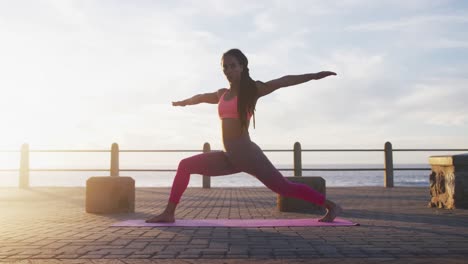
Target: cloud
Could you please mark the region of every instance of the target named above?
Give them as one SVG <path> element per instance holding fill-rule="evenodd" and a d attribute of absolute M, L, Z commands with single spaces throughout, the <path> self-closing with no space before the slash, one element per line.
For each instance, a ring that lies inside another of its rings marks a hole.
<path fill-rule="evenodd" d="M 351 135 L 355 136 L 367 130 L 371 126 L 377 126 L 391 113 L 382 102 L 386 102 L 380 93 L 374 90 L 383 91 L 388 87 L 380 84 L 382 78 L 385 78 L 388 65 L 383 54 L 370 54 L 356 49 L 355 51 L 338 51 L 332 54 L 311 59 L 318 70 L 331 70 L 336 71 L 338 75 L 321 80 L 313 81 L 294 87 L 283 88 L 277 91 L 268 98 L 260 99 L 258 107 L 258 132 L 262 141 L 271 144 L 276 137 L 289 138 L 304 138 L 304 143 L 317 144 L 317 138 L 321 142 L 330 142 L 334 144 L 348 140 Z M 259 130 L 270 123 L 276 129 Z"/>
<path fill-rule="evenodd" d="M 400 110 L 400 114 L 403 118 L 412 122 L 423 123 L 438 126 L 446 126 L 459 127 L 468 125 L 468 107 L 462 98 L 468 98 L 468 92 L 465 88 L 468 83 L 467 79 L 429 79 L 425 81 L 414 85 L 407 94 L 403 95 L 394 105 Z"/>
<path fill-rule="evenodd" d="M 460 49 L 458 48 L 467 49 L 468 47 L 468 40 L 464 40 L 446 39 L 433 39 L 435 40 L 420 42 L 414 43 L 415 47 L 417 44 L 420 48 L 425 49 Z"/>
<path fill-rule="evenodd" d="M 331 70 L 336 71 L 338 76 L 282 89 L 259 101 L 256 121 L 257 129 L 250 132 L 264 146 L 290 145 L 298 139 L 308 144 L 380 144 L 388 138 L 405 141 L 436 138 L 443 132 L 453 135 L 467 127 L 466 109 L 461 98 L 466 98 L 465 63 L 467 40 L 462 33 L 467 20 L 465 9 L 444 1 L 393 1 L 384 3 L 380 1 L 269 1 L 210 1 L 134 2 L 56 1 L 0 4 L 0 28 L 4 33 L 0 47 L 0 69 L 4 73 L 0 83 L 7 91 L 0 100 L 3 120 L 12 121 L 8 139 L 16 136 L 15 143 L 25 139 L 59 145 L 77 137 L 84 144 L 97 145 L 103 142 L 119 141 L 128 146 L 168 145 L 196 146 L 205 141 L 213 142 L 213 148 L 221 148 L 220 128 L 215 105 L 202 105 L 184 108 L 173 108 L 169 102 L 227 86 L 219 65 L 221 53 L 232 47 L 240 47 L 249 57 L 252 77 L 265 81 L 285 75 Z M 18 120 L 5 114 L 17 110 Z M 429 79 L 428 76 L 447 76 L 444 80 Z"/>
<path fill-rule="evenodd" d="M 416 16 L 385 21 L 378 21 L 374 22 L 351 25 L 346 27 L 345 30 L 350 31 L 362 31 L 366 32 L 375 31 L 405 31 L 412 30 L 416 27 L 417 28 L 426 27 L 427 29 L 428 24 L 453 23 L 468 23 L 468 14 L 456 15 L 434 15 Z"/>
<path fill-rule="evenodd" d="M 257 28 L 258 31 L 261 32 L 273 32 L 275 31 L 277 26 L 273 21 L 269 14 L 265 13 L 264 13 L 257 15 L 254 19 L 254 23 Z"/>
<path fill-rule="evenodd" d="M 386 92 L 386 85 L 381 85 L 381 80 L 386 77 L 386 73 L 389 66 L 386 62 L 384 54 L 368 54 L 362 51 L 357 50 L 355 51 L 337 51 L 332 54 L 315 59 L 317 71 L 324 70 L 329 70 L 337 72 L 339 76 L 333 76 L 326 79 L 308 82 L 297 87 L 285 88 L 277 99 L 286 106 L 293 104 L 290 108 L 294 111 L 295 105 L 300 105 L 307 113 L 319 118 L 325 117 L 329 120 L 349 120 L 355 113 L 359 116 L 361 111 L 366 111 L 360 107 L 368 101 L 377 100 Z M 348 111 L 351 106 L 354 111 Z"/>

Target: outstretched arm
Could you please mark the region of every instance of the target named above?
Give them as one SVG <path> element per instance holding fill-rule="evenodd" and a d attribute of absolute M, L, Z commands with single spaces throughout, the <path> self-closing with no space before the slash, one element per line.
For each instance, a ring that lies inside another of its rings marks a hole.
<path fill-rule="evenodd" d="M 291 86 L 299 84 L 313 80 L 317 80 L 333 75 L 338 75 L 334 72 L 328 71 L 321 71 L 323 72 L 305 74 L 299 75 L 289 75 L 263 83 L 261 82 L 257 82 L 258 92 L 258 97 L 264 96 L 280 88 Z"/>
<path fill-rule="evenodd" d="M 224 89 L 221 89 L 217 91 L 212 93 L 210 93 L 198 94 L 190 98 L 180 101 L 172 102 L 173 107 L 174 106 L 180 106 L 193 105 L 203 103 L 217 104 L 219 100 L 220 93 L 224 91 Z"/>

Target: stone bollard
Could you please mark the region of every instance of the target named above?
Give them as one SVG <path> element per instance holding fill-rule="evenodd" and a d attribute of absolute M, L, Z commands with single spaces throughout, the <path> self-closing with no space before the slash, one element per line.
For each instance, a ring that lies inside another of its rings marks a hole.
<path fill-rule="evenodd" d="M 314 212 L 322 212 L 322 207 L 303 200 L 293 198 L 289 197 L 285 197 L 277 194 L 277 207 L 280 212 L 299 212 L 307 210 L 311 210 Z M 321 177 L 302 177 L 293 176 L 289 177 L 284 177 L 293 182 L 306 184 L 322 194 L 326 195 L 325 179 Z"/>
<path fill-rule="evenodd" d="M 468 154 L 462 154 L 458 155 L 438 156 L 432 156 L 428 159 L 431 165 L 432 171 L 430 175 L 430 190 L 431 200 L 428 205 L 430 207 L 434 207 L 450 209 L 461 208 L 468 208 Z"/>

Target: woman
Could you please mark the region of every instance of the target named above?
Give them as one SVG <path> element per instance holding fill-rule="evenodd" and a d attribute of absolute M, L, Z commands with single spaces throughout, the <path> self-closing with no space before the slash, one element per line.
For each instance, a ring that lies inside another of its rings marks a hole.
<path fill-rule="evenodd" d="M 224 88 L 212 93 L 199 94 L 183 101 L 173 102 L 173 106 L 183 106 L 204 103 L 218 104 L 218 111 L 222 124 L 222 134 L 225 151 L 218 151 L 199 154 L 182 160 L 179 164 L 172 188 L 167 206 L 164 212 L 145 221 L 149 223 L 156 222 L 175 222 L 175 210 L 178 203 L 189 182 L 191 174 L 200 174 L 208 176 L 217 176 L 245 172 L 254 176 L 270 189 L 280 195 L 304 200 L 317 204 L 326 208 L 326 214 L 318 221 L 332 222 L 342 210 L 338 205 L 328 200 L 320 193 L 306 185 L 289 181 L 276 169 L 255 143 L 250 140 L 248 131 L 250 118 L 254 113 L 256 103 L 259 98 L 269 94 L 280 88 L 295 85 L 309 81 L 321 79 L 337 73 L 327 71 L 301 75 L 290 75 L 264 83 L 252 80 L 249 74 L 248 61 L 245 55 L 239 49 L 232 49 L 223 54 L 221 62 L 225 76 L 229 82 L 229 89 Z"/>

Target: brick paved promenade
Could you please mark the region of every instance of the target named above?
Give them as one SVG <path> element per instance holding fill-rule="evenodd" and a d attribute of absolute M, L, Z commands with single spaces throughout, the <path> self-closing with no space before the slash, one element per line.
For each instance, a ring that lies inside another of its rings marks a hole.
<path fill-rule="evenodd" d="M 113 222 L 129 219 L 147 218 L 164 207 L 170 188 L 136 188 L 136 214 L 103 215 L 86 214 L 84 208 L 85 188 L 32 188 L 28 190 L 13 188 L 0 188 L 0 262 L 25 263 L 241 263 L 335 263 L 339 261 L 345 263 L 468 263 L 463 259 L 468 257 L 468 210 L 444 210 L 427 208 L 429 190 L 425 188 L 398 187 L 390 189 L 379 187 L 351 187 L 347 188 L 327 188 L 328 197 L 340 203 L 345 209 L 344 218 L 360 223 L 361 226 L 343 227 L 226 228 L 214 227 L 193 228 L 181 227 L 109 227 Z M 320 217 L 316 213 L 279 213 L 276 209 L 276 195 L 265 188 L 189 188 L 184 195 L 176 215 L 179 219 L 228 218 L 291 218 Z"/>

